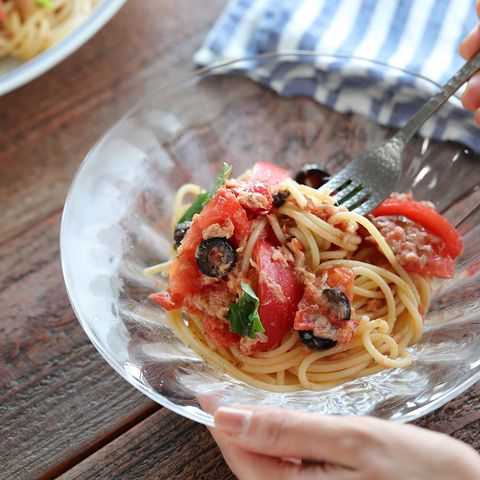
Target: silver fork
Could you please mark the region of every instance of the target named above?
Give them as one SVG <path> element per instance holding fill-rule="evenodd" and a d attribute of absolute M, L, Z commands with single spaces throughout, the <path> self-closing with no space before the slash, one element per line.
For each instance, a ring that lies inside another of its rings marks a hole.
<path fill-rule="evenodd" d="M 329 180 L 321 189 L 327 187 L 338 204 L 346 207 L 350 210 L 363 215 L 371 211 L 383 201 L 389 194 L 393 192 L 401 174 L 405 147 L 420 126 L 436 112 L 474 73 L 480 69 L 480 50 L 445 84 L 439 92 L 432 96 L 396 134 L 386 142 L 375 148 L 362 154 Z"/>

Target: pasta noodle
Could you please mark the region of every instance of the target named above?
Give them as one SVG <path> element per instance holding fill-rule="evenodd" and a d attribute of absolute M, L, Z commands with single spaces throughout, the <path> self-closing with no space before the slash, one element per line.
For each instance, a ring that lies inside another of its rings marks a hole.
<path fill-rule="evenodd" d="M 411 364 L 413 358 L 407 348 L 420 339 L 423 327 L 422 315 L 429 307 L 432 288 L 432 277 L 406 271 L 376 226 L 367 218 L 335 206 L 327 190 L 317 190 L 289 179 L 279 184 L 278 189 L 289 193 L 289 200 L 271 213 L 253 220 L 249 236 L 240 252 L 238 275 L 245 275 L 253 263 L 253 248 L 268 228 L 283 248 L 290 248 L 294 254 L 296 273 L 318 278 L 333 268 L 350 268 L 354 276 L 352 310 L 352 317 L 358 325 L 350 340 L 325 350 L 310 350 L 304 346 L 297 330 L 292 329 L 277 346 L 268 351 L 245 352 L 238 344 L 219 346 L 208 337 L 202 317 L 177 308 L 167 312 L 168 319 L 177 336 L 215 368 L 252 386 L 274 392 L 290 392 L 304 389 L 323 390 L 356 378 L 375 373 L 388 368 L 401 368 Z M 200 193 L 200 187 L 189 184 L 179 190 L 174 202 L 173 227 L 179 222 L 189 205 L 184 198 Z M 167 272 L 169 262 L 147 269 L 147 273 Z M 330 209 L 331 214 L 324 218 L 314 213 L 317 207 Z M 301 252 L 295 252 L 290 242 L 294 238 L 301 244 Z M 370 239 L 370 245 L 362 241 L 367 234 Z M 360 236 L 359 228 L 367 232 Z"/>
<path fill-rule="evenodd" d="M 22 60 L 27 60 L 37 55 L 66 36 L 78 27 L 91 13 L 99 0 L 53 0 L 45 5 L 35 0 L 0 0 L 0 58 L 9 56 Z"/>

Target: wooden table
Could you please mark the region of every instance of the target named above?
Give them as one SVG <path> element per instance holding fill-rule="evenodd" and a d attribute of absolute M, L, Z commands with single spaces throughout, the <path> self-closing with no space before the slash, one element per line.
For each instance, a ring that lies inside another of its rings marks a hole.
<path fill-rule="evenodd" d="M 60 269 L 58 236 L 62 207 L 69 184 L 84 155 L 101 134 L 135 102 L 160 83 L 174 82 L 192 70 L 191 57 L 224 4 L 224 0 L 130 0 L 121 12 L 89 43 L 60 65 L 32 83 L 0 99 L 0 479 L 135 479 L 233 479 L 207 429 L 158 406 L 131 387 L 108 366 L 90 343 L 77 321 L 67 298 Z M 454 401 L 419 421 L 419 425 L 450 434 L 480 448 L 480 410 L 477 406 L 480 383 Z"/>

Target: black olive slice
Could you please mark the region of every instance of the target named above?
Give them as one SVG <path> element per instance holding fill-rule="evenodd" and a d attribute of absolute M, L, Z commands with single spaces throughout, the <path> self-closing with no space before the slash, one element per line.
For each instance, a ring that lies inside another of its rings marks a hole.
<path fill-rule="evenodd" d="M 188 230 L 191 226 L 192 225 L 192 221 L 186 221 L 181 223 L 180 223 L 175 226 L 174 235 L 174 246 L 179 247 Z"/>
<path fill-rule="evenodd" d="M 313 330 L 300 330 L 299 335 L 301 340 L 304 345 L 311 349 L 318 350 L 324 350 L 332 348 L 336 345 L 336 341 L 330 339 L 320 338 L 314 335 Z"/>
<path fill-rule="evenodd" d="M 272 204 L 274 208 L 280 208 L 286 201 L 290 194 L 290 192 L 288 191 L 280 191 L 273 194 L 273 200 Z"/>
<path fill-rule="evenodd" d="M 349 301 L 347 297 L 341 290 L 334 288 L 330 288 L 323 290 L 322 295 L 326 299 L 329 312 L 333 313 L 339 320 L 348 321 L 351 317 L 351 309 Z"/>
<path fill-rule="evenodd" d="M 203 241 L 198 246 L 195 253 L 195 259 L 198 267 L 202 273 L 210 277 L 220 278 L 224 276 L 232 270 L 236 262 L 236 252 L 233 246 L 226 238 L 218 237 L 214 237 Z"/>
<path fill-rule="evenodd" d="M 319 188 L 326 183 L 330 179 L 330 175 L 324 167 L 318 164 L 305 164 L 302 168 L 296 175 L 295 180 L 298 183 L 306 185 L 312 188 Z"/>

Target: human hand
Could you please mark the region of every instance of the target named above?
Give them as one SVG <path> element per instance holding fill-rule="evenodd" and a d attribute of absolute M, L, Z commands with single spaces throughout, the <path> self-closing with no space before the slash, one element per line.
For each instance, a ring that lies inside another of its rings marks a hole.
<path fill-rule="evenodd" d="M 462 96 L 462 102 L 465 108 L 473 112 L 475 117 L 475 121 L 480 124 L 480 72 L 477 72 L 470 80 Z M 480 24 L 475 27 L 463 41 L 460 47 L 460 54 L 466 59 L 471 58 L 480 48 Z M 477 14 L 480 18 L 480 0 L 477 0 L 476 8 Z"/>
<path fill-rule="evenodd" d="M 480 476 L 480 456 L 469 446 L 444 434 L 436 433 L 413 426 L 400 424 L 368 417 L 338 417 L 304 413 L 287 410 L 254 407 L 220 408 L 215 413 L 215 429 L 210 430 L 221 450 L 227 463 L 240 480 L 264 480 L 268 479 L 283 480 L 432 480 L 478 480 Z"/>

